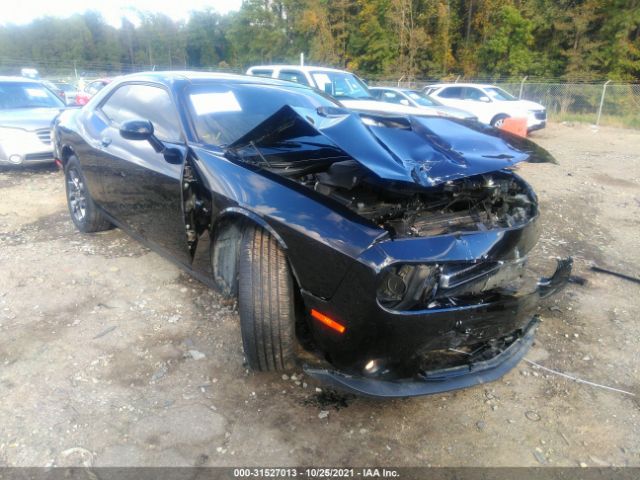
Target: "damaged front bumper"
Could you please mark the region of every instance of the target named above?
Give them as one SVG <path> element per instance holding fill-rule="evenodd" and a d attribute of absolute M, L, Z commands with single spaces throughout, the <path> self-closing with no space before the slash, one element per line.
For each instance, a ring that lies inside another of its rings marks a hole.
<path fill-rule="evenodd" d="M 448 308 L 446 312 L 439 309 L 426 314 L 419 312 L 411 318 L 411 325 L 405 324 L 403 330 L 407 334 L 420 337 L 419 323 L 426 322 L 432 327 L 441 328 L 452 315 L 469 319 L 479 329 L 473 333 L 469 323 L 460 330 L 460 345 L 465 346 L 464 338 L 486 336 L 485 342 L 466 342 L 472 346 L 471 350 L 458 350 L 453 346 L 445 350 L 459 354 L 459 363 L 442 368 L 418 369 L 412 375 L 399 378 L 387 369 L 380 368 L 368 376 L 366 366 L 360 374 L 329 368 L 306 367 L 304 372 L 324 383 L 345 391 L 364 396 L 383 398 L 409 397 L 433 394 L 460 389 L 497 380 L 513 368 L 524 356 L 532 345 L 538 320 L 533 313 L 538 300 L 554 293 L 566 285 L 571 273 L 572 259 L 558 260 L 556 271 L 552 276 L 540 279 L 534 291 L 526 294 L 509 295 L 493 302 L 472 307 Z M 435 340 L 452 342 L 456 340 L 449 337 Z M 415 352 L 406 351 L 405 355 L 415 358 Z M 408 319 L 394 318 L 392 322 L 402 322 Z M 411 345 L 412 337 L 406 336 L 407 345 Z M 394 338 L 388 337 L 389 345 L 393 344 Z M 371 360 L 368 365 L 374 365 L 377 360 Z"/>
<path fill-rule="evenodd" d="M 307 374 L 323 383 L 347 392 L 369 397 L 384 398 L 402 398 L 434 394 L 461 389 L 497 380 L 512 369 L 526 354 L 533 343 L 535 330 L 538 322 L 534 318 L 520 337 L 515 340 L 505 349 L 490 359 L 456 367 L 426 372 L 419 378 L 403 380 L 390 381 L 350 375 L 324 369 L 304 369 Z"/>

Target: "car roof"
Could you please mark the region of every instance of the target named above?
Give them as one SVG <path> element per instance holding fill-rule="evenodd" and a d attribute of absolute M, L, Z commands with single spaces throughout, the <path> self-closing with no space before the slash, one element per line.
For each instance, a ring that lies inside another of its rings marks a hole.
<path fill-rule="evenodd" d="M 444 83 L 438 84 L 428 85 L 424 88 L 440 88 L 449 86 L 468 87 L 490 88 L 494 88 L 497 86 L 489 84 L 469 83 L 463 83 L 457 82 L 459 83 Z"/>
<path fill-rule="evenodd" d="M 290 69 L 294 69 L 306 72 L 315 71 L 337 72 L 346 73 L 354 73 L 345 70 L 335 69 L 336 68 L 318 66 L 308 65 L 303 66 L 297 65 L 274 64 L 272 65 L 258 65 L 250 67 L 247 71 L 254 69 L 272 69 L 276 68 L 283 69 L 283 68 Z"/>
<path fill-rule="evenodd" d="M 254 76 L 216 72 L 182 71 L 155 71 L 153 72 L 142 72 L 118 77 L 117 81 L 147 81 L 165 84 L 168 86 L 177 82 L 187 82 L 198 83 L 204 81 L 214 81 L 237 83 L 245 83 L 268 85 L 286 86 L 291 87 L 293 82 Z M 302 88 L 309 88 L 302 85 L 299 86 Z"/>

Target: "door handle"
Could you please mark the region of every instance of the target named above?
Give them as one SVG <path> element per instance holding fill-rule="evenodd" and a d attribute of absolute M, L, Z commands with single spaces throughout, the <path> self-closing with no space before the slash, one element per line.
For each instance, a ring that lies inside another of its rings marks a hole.
<path fill-rule="evenodd" d="M 101 140 L 101 145 L 104 147 L 108 147 L 111 143 L 112 142 L 111 138 L 107 137 L 103 137 Z"/>

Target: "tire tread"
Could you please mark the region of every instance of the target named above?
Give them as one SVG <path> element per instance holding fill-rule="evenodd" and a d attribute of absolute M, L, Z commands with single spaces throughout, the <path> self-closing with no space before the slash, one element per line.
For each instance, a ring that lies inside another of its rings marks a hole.
<path fill-rule="evenodd" d="M 295 320 L 294 315 L 293 290 L 294 286 L 285 253 L 273 236 L 263 229 L 251 226 L 245 230 L 242 243 L 239 270 L 239 306 L 243 344 L 249 365 L 254 369 L 262 371 L 280 371 L 290 369 L 293 365 L 295 335 L 294 330 Z"/>

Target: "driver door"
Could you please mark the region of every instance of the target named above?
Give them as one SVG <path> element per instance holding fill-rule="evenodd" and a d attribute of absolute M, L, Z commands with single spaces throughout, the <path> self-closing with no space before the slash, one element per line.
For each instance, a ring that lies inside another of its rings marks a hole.
<path fill-rule="evenodd" d="M 168 91 L 161 86 L 146 84 L 124 84 L 114 91 L 99 108 L 99 112 L 106 120 L 107 126 L 101 133 L 99 144 L 99 167 L 103 193 L 102 206 L 112 216 L 126 227 L 187 265 L 191 262 L 185 228 L 181 183 L 185 156 L 187 151 L 183 138 L 176 109 Z M 165 158 L 164 154 L 156 152 L 147 141 L 123 139 L 118 129 L 125 122 L 131 120 L 149 120 L 153 124 L 155 136 L 169 148 L 176 149 L 181 153 L 182 163 L 176 164 L 176 155 Z"/>

